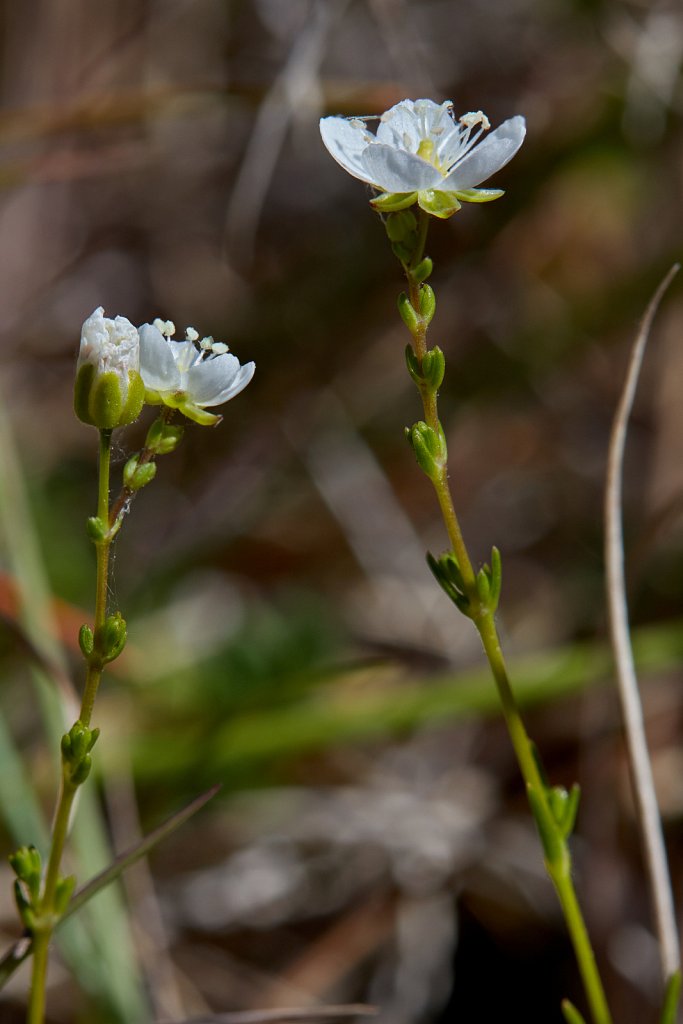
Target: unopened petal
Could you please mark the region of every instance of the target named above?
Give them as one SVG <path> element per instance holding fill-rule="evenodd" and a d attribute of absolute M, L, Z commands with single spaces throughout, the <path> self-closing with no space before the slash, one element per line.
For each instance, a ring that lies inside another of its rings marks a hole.
<path fill-rule="evenodd" d="M 323 142 L 334 159 L 351 175 L 371 184 L 361 160 L 362 154 L 369 144 L 374 142 L 374 137 L 363 122 L 357 119 L 349 119 L 341 117 L 328 117 L 320 120 L 320 130 Z"/>
<path fill-rule="evenodd" d="M 442 180 L 442 176 L 435 167 L 416 155 L 381 144 L 375 144 L 367 147 L 362 158 L 370 182 L 386 192 L 395 193 L 404 193 L 436 187 Z"/>
<path fill-rule="evenodd" d="M 173 357 L 169 342 L 153 324 L 144 324 L 138 330 L 140 341 L 140 372 L 146 389 L 160 393 L 178 390 L 180 384 L 180 375 Z"/>
<path fill-rule="evenodd" d="M 525 118 L 518 115 L 506 121 L 488 135 L 486 139 L 473 148 L 462 160 L 457 163 L 449 175 L 442 181 L 441 188 L 446 191 L 456 191 L 473 187 L 486 180 L 509 162 L 522 145 L 526 132 Z"/>

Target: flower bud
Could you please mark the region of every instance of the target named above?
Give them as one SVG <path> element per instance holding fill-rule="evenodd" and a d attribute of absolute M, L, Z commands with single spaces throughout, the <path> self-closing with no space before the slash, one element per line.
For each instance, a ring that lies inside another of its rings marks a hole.
<path fill-rule="evenodd" d="M 119 316 L 113 320 L 105 317 L 103 308 L 99 306 L 83 324 L 78 359 L 74 398 L 74 408 L 77 416 L 84 422 L 102 429 L 111 429 L 134 421 L 140 413 L 144 399 L 144 387 L 139 371 L 139 338 L 137 330 L 126 318 Z"/>

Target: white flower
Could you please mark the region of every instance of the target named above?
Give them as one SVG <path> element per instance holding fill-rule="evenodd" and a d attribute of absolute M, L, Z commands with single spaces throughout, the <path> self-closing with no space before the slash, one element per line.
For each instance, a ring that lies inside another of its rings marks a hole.
<path fill-rule="evenodd" d="M 238 359 L 228 351 L 228 346 L 205 337 L 200 342 L 198 332 L 192 327 L 187 328 L 185 340 L 172 340 L 175 329 L 170 321 L 155 320 L 154 324 L 144 324 L 139 328 L 140 348 L 140 370 L 146 391 L 146 400 L 153 404 L 161 404 L 178 409 L 187 417 L 202 425 L 213 425 L 221 418 L 204 410 L 223 404 L 234 397 L 246 387 L 254 375 L 255 365 L 252 361 L 241 366 Z"/>
<path fill-rule="evenodd" d="M 136 328 L 124 317 L 118 316 L 114 319 L 104 317 L 104 307 L 99 307 L 83 322 L 77 366 L 75 408 L 79 418 L 102 429 L 110 429 L 133 421 L 139 415 L 144 399 L 144 391 L 139 373 L 139 337 Z"/>
<path fill-rule="evenodd" d="M 516 116 L 504 122 L 481 142 L 480 138 L 491 126 L 482 111 L 468 113 L 456 120 L 450 100 L 440 104 L 427 99 L 403 100 L 381 115 L 375 136 L 368 128 L 367 121 L 372 119 L 329 117 L 320 120 L 320 129 L 324 144 L 336 161 L 353 176 L 392 196 L 402 195 L 404 207 L 417 201 L 422 208 L 439 216 L 450 216 L 460 205 L 458 201 L 486 201 L 502 195 L 500 190 L 483 190 L 475 188 L 503 167 L 519 150 L 526 133 L 524 117 Z M 447 203 L 442 199 L 433 200 L 440 193 L 448 193 L 453 207 L 446 213 Z M 397 209 L 402 205 L 396 202 L 382 206 L 381 198 L 375 202 L 380 208 Z"/>

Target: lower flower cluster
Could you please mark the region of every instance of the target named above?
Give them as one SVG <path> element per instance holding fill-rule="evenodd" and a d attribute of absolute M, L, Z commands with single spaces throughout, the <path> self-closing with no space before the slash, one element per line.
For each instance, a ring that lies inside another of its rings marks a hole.
<path fill-rule="evenodd" d="M 80 419 L 101 429 L 110 429 L 133 422 L 139 414 L 145 402 L 175 409 L 200 425 L 214 425 L 220 421 L 220 416 L 206 410 L 223 404 L 241 392 L 253 377 L 255 365 L 252 361 L 242 365 L 224 343 L 215 342 L 211 337 L 201 338 L 193 327 L 187 327 L 184 339 L 176 340 L 174 323 L 158 319 L 138 328 L 124 317 L 106 318 L 103 307 L 99 307 L 83 323 L 77 367 L 74 404 L 76 413 Z"/>

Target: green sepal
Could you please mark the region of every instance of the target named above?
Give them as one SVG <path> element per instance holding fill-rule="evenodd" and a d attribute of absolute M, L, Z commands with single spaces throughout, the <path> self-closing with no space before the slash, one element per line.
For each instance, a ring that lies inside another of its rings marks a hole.
<path fill-rule="evenodd" d="M 575 1006 L 567 999 L 563 999 L 561 1005 L 563 1015 L 567 1024 L 586 1024 L 585 1019 Z"/>
<path fill-rule="evenodd" d="M 419 329 L 420 323 L 419 315 L 414 308 L 407 294 L 403 292 L 398 296 L 397 304 L 399 313 L 403 321 L 413 336 L 415 336 Z"/>
<path fill-rule="evenodd" d="M 157 470 L 156 463 L 152 462 L 146 462 L 141 465 L 139 463 L 139 453 L 134 455 L 126 462 L 123 472 L 123 481 L 125 486 L 131 491 L 135 491 L 139 490 L 154 479 Z"/>
<path fill-rule="evenodd" d="M 418 192 L 418 203 L 421 209 L 425 212 L 440 219 L 448 219 L 460 209 L 461 205 L 455 192 L 449 192 L 432 189 L 428 189 Z"/>
<path fill-rule="evenodd" d="M 139 372 L 135 371 L 129 371 L 128 376 L 128 391 L 126 401 L 122 408 L 119 420 L 116 425 L 121 426 L 129 424 L 137 420 L 144 404 L 145 396 L 145 389 L 143 380 Z"/>
<path fill-rule="evenodd" d="M 120 380 L 115 372 L 109 371 L 96 375 L 91 388 L 88 405 L 88 409 L 91 417 L 91 423 L 101 429 L 112 429 L 119 425 L 123 410 L 123 405 Z"/>
<path fill-rule="evenodd" d="M 419 421 L 407 430 L 407 438 L 412 448 L 419 466 L 431 480 L 438 479 L 443 472 L 447 459 L 447 448 L 445 435 L 439 422 L 437 431 L 423 421 Z"/>
<path fill-rule="evenodd" d="M 419 284 L 427 280 L 433 271 L 433 262 L 429 257 L 425 257 L 419 264 L 410 271 L 412 277 L 415 282 Z"/>
<path fill-rule="evenodd" d="M 54 912 L 60 918 L 66 910 L 76 885 L 76 877 L 72 875 L 60 877 L 56 885 L 54 897 Z"/>
<path fill-rule="evenodd" d="M 504 195 L 504 190 L 496 189 L 481 189 L 474 188 L 468 189 L 458 190 L 451 194 L 455 196 L 460 202 L 477 203 L 489 202 L 497 199 Z"/>
<path fill-rule="evenodd" d="M 675 1024 L 681 991 L 681 971 L 677 969 L 669 978 L 666 985 L 662 1014 L 660 1020 L 660 1024 Z"/>
<path fill-rule="evenodd" d="M 180 424 L 173 424 L 167 423 L 160 417 L 151 424 L 145 440 L 145 446 L 156 455 L 168 454 L 176 449 L 182 439 L 184 432 L 184 427 Z"/>
<path fill-rule="evenodd" d="M 138 371 L 129 371 L 126 398 L 124 403 L 121 388 L 121 382 L 118 375 L 114 371 L 98 372 L 93 363 L 85 363 L 78 369 L 74 389 L 74 410 L 78 418 L 84 422 L 102 429 L 111 429 L 133 422 L 139 415 L 145 400 L 145 391 L 142 378 Z"/>
<path fill-rule="evenodd" d="M 378 211 L 384 213 L 391 213 L 400 211 L 406 209 L 415 203 L 418 197 L 418 192 L 402 193 L 387 193 L 385 192 L 370 200 L 371 205 Z"/>
<path fill-rule="evenodd" d="M 527 790 L 528 800 L 536 823 L 547 863 L 553 867 L 559 867 L 566 858 L 567 854 L 564 839 L 546 801 L 533 784 L 527 784 Z"/>
<path fill-rule="evenodd" d="M 109 531 L 109 524 L 104 520 L 96 516 L 92 516 L 87 519 L 86 524 L 86 531 L 90 539 L 96 543 L 102 542 L 106 538 Z"/>
<path fill-rule="evenodd" d="M 391 242 L 403 242 L 415 244 L 417 223 L 415 216 L 410 209 L 388 214 L 385 223 L 385 228 L 387 235 Z"/>
<path fill-rule="evenodd" d="M 94 425 L 89 408 L 89 403 L 95 372 L 95 366 L 91 363 L 84 363 L 79 369 L 77 373 L 74 388 L 74 411 L 77 417 L 82 421 L 90 425 Z"/>
<path fill-rule="evenodd" d="M 471 617 L 470 601 L 465 592 L 464 582 L 457 558 L 453 552 L 446 552 L 437 559 L 428 552 L 427 559 L 429 567 L 438 583 L 450 599 L 463 614 Z"/>
<path fill-rule="evenodd" d="M 120 611 L 108 616 L 97 637 L 97 645 L 104 663 L 113 661 L 121 654 L 127 639 L 127 624 Z"/>
<path fill-rule="evenodd" d="M 93 652 L 94 646 L 94 634 L 91 628 L 86 623 L 80 627 L 78 639 L 80 649 L 85 659 L 89 659 Z"/>

